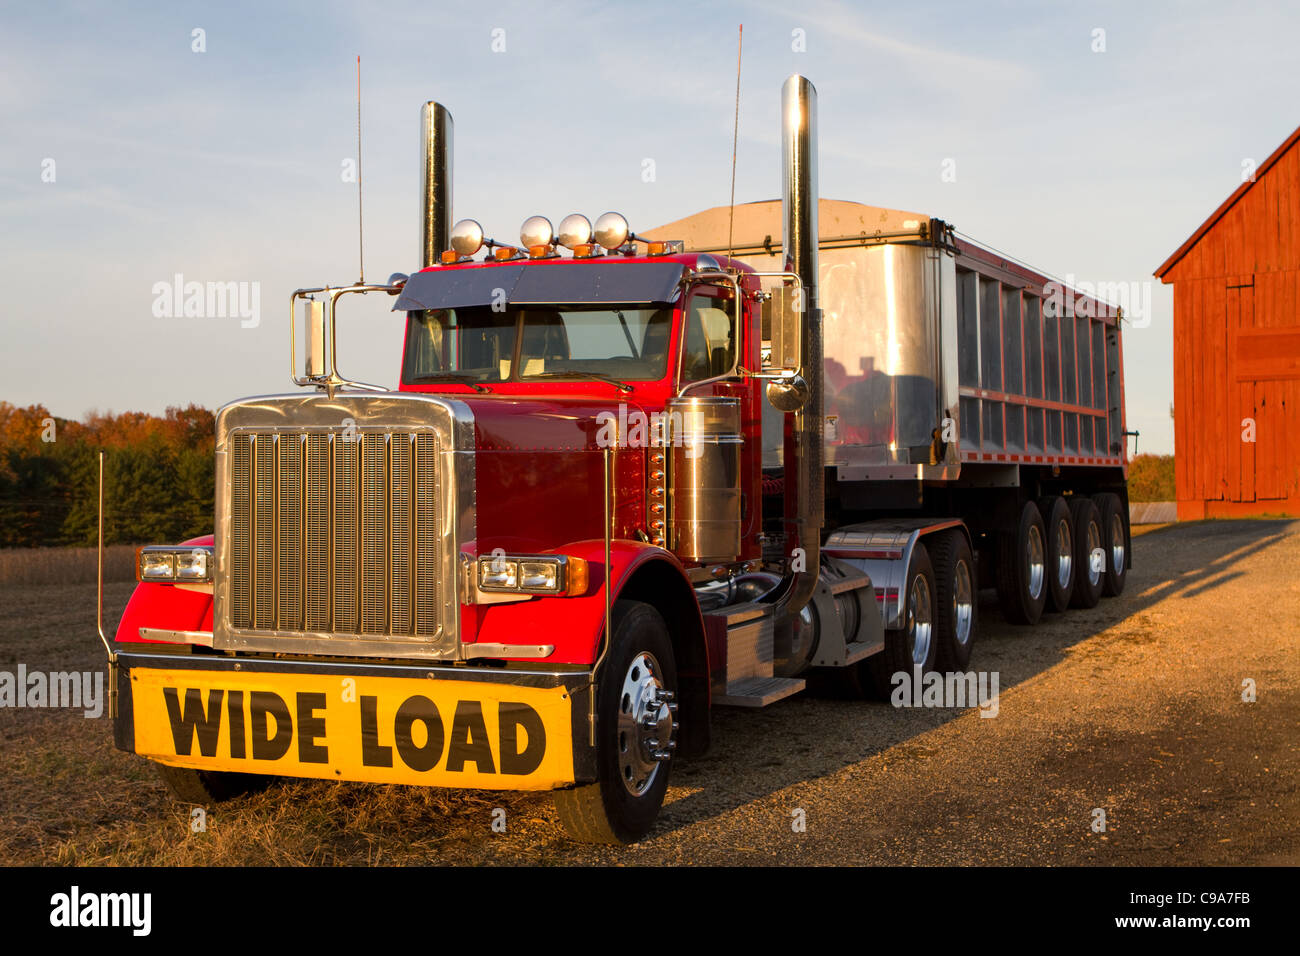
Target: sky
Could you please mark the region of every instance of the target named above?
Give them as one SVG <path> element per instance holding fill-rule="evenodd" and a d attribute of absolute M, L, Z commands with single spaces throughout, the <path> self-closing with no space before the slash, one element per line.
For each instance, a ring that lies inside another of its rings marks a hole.
<path fill-rule="evenodd" d="M 419 111 L 425 100 L 439 100 L 455 117 L 454 216 L 478 218 L 489 235 L 513 243 L 526 216 L 619 211 L 641 230 L 729 201 L 738 23 L 745 25 L 735 191 L 737 203 L 779 197 L 779 89 L 786 76 L 802 72 L 819 88 L 821 196 L 920 212 L 1056 277 L 1126 290 L 1140 317 L 1124 332 L 1128 422 L 1141 452 L 1172 453 L 1171 292 L 1151 274 L 1242 181 L 1243 164 L 1262 162 L 1300 123 L 1300 72 L 1293 66 L 1300 11 L 1295 5 L 1131 2 L 955 3 L 478 3 L 13 3 L 0 1 L 0 271 L 6 298 L 0 317 L 0 399 L 69 417 L 197 403 L 213 408 L 242 396 L 289 391 L 288 299 L 295 288 L 357 281 L 357 194 L 346 173 L 356 156 L 355 57 L 362 58 L 365 270 L 371 282 L 418 267 Z M 383 296 L 342 311 L 339 368 L 349 377 L 396 384 L 403 324 Z M 177 275 L 185 282 L 238 283 L 246 309 L 188 318 L 164 300 Z"/>

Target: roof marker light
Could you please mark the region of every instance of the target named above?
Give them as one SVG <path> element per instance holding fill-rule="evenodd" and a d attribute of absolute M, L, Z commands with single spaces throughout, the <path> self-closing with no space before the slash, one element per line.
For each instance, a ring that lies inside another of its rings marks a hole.
<path fill-rule="evenodd" d="M 678 254 L 684 252 L 684 242 L 681 240 L 660 240 L 648 242 L 648 256 L 656 256 L 672 254 Z"/>

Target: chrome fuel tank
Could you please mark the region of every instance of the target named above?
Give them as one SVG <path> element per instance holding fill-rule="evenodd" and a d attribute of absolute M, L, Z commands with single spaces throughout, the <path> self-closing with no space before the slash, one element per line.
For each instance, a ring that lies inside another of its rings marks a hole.
<path fill-rule="evenodd" d="M 741 550 L 741 509 L 740 466 L 743 444 L 739 399 L 723 397 L 686 397 L 669 400 L 667 406 L 669 457 L 669 548 L 683 560 L 706 562 L 734 561 Z"/>

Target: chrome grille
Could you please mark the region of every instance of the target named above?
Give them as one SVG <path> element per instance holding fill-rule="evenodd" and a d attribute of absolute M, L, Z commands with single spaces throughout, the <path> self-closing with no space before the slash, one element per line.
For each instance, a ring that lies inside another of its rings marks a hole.
<path fill-rule="evenodd" d="M 353 431 L 234 429 L 229 436 L 229 539 L 225 557 L 229 584 L 229 624 L 234 630 L 383 637 L 387 636 L 435 640 L 441 636 L 442 543 L 438 436 L 432 428 L 403 430 L 357 429 Z"/>

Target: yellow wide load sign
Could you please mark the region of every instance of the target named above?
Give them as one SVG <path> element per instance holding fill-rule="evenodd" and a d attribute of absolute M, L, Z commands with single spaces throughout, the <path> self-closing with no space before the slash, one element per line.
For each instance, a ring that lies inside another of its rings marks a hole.
<path fill-rule="evenodd" d="M 540 688 L 486 682 L 405 678 L 133 668 L 130 672 L 136 753 L 170 764 L 203 769 L 345 780 L 490 789 L 542 789 L 573 782 L 570 696 L 564 687 Z"/>

